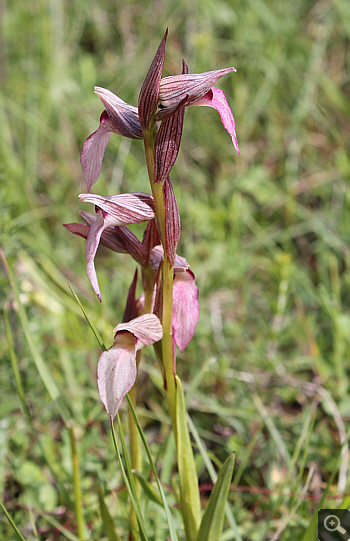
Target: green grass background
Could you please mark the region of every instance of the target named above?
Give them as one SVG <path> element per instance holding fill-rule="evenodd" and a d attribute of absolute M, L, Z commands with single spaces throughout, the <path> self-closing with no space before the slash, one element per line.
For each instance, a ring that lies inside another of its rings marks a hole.
<path fill-rule="evenodd" d="M 350 492 L 345 472 L 347 455 L 339 456 L 350 416 L 349 373 L 350 311 L 349 236 L 349 57 L 350 13 L 346 0 L 271 0 L 125 1 L 1 0 L 0 5 L 0 243 L 19 289 L 19 305 L 5 271 L 0 274 L 1 307 L 6 320 L 0 320 L 0 496 L 26 539 L 68 539 L 75 533 L 71 449 L 59 408 L 45 388 L 34 361 L 42 357 L 67 405 L 77 433 L 85 517 L 93 539 L 106 539 L 98 509 L 98 486 L 104 490 L 120 536 L 125 535 L 126 496 L 111 444 L 107 419 L 96 390 L 96 365 L 100 350 L 66 284 L 68 279 L 108 347 L 113 341 L 112 329 L 120 321 L 135 265 L 129 258 L 100 249 L 96 262 L 103 303 L 99 305 L 85 273 L 84 240 L 69 234 L 61 224 L 78 220 L 78 194 L 85 191 L 78 158 L 84 139 L 97 128 L 102 105 L 93 92 L 94 85 L 105 87 L 136 106 L 139 90 L 165 28 L 170 27 L 163 75 L 180 73 L 182 55 L 193 73 L 234 66 L 238 72 L 219 81 L 234 112 L 241 155 L 237 156 L 215 110 L 201 107 L 187 108 L 180 154 L 171 175 L 181 215 L 182 233 L 179 251 L 191 264 L 200 293 L 200 317 L 195 337 L 178 360 L 178 372 L 188 393 L 188 410 L 214 462 L 219 465 L 233 449 L 236 453 L 234 486 L 228 498 L 242 539 L 246 540 L 315 538 L 310 521 L 329 482 L 329 495 Z M 169 435 L 169 418 L 153 353 L 146 352 L 139 377 L 139 414 L 169 497 L 176 501 L 176 491 L 172 485 L 174 452 Z M 111 135 L 95 192 L 103 195 L 149 190 L 142 143 Z M 34 426 L 22 411 L 11 363 L 6 317 L 10 324 L 13 348 Z M 165 541 L 164 521 L 147 503 L 151 539 Z M 18 311 L 23 306 L 33 341 L 32 350 L 28 345 Z M 202 486 L 211 482 L 199 453 L 195 456 Z M 14 539 L 3 514 L 0 519 L 0 539 Z M 240 539 L 227 523 L 222 539 Z M 348 499 L 327 499 L 325 506 L 348 505 Z M 312 468 L 314 473 L 310 485 L 306 477 Z"/>

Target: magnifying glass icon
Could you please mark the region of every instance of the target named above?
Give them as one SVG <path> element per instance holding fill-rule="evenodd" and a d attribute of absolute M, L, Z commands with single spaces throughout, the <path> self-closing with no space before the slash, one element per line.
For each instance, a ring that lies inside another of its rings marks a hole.
<path fill-rule="evenodd" d="M 331 532 L 337 531 L 341 533 L 341 534 L 345 534 L 346 530 L 340 525 L 340 519 L 335 515 L 327 515 L 327 516 L 324 521 L 324 525 L 327 530 Z"/>

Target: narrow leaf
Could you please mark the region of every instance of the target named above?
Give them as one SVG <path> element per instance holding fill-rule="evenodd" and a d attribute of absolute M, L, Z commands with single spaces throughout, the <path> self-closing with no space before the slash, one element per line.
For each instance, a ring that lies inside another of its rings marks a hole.
<path fill-rule="evenodd" d="M 163 504 L 162 500 L 156 492 L 154 488 L 139 471 L 135 470 L 133 470 L 133 474 L 136 476 L 140 483 L 144 492 L 148 499 L 152 501 L 158 505 L 163 508 Z"/>
<path fill-rule="evenodd" d="M 0 506 L 2 509 L 5 515 L 15 534 L 17 539 L 20 541 L 25 541 L 25 539 L 20 532 L 9 514 L 6 509 L 2 502 L 0 502 Z"/>
<path fill-rule="evenodd" d="M 178 456 L 178 465 L 180 485 L 181 504 L 185 527 L 187 541 L 194 541 L 198 539 L 197 535 L 200 523 L 200 500 L 197 475 L 191 443 L 187 425 L 185 403 L 181 381 L 176 375 L 176 421 Z"/>
<path fill-rule="evenodd" d="M 234 454 L 231 454 L 226 460 L 221 469 L 216 483 L 210 497 L 209 501 L 202 519 L 199 531 L 197 537 L 197 541 L 220 541 L 220 538 L 223 526 L 225 513 L 225 506 L 230 486 L 235 460 Z"/>

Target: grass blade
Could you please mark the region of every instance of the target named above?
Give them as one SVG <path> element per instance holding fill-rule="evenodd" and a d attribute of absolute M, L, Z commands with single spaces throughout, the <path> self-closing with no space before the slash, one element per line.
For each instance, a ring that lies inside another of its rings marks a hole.
<path fill-rule="evenodd" d="M 220 541 L 220 538 L 224 522 L 225 510 L 225 505 L 229 490 L 233 472 L 235 457 L 233 452 L 226 460 L 221 469 L 216 483 L 210 496 L 210 498 L 202 519 L 199 531 L 197 537 L 197 541 Z"/>
<path fill-rule="evenodd" d="M 171 515 L 169 506 L 167 501 L 162 487 L 159 480 L 150 450 L 141 427 L 138 421 L 136 413 L 132 403 L 128 395 L 126 395 L 129 407 L 133 416 L 135 424 L 138 430 L 143 444 L 147 454 L 147 456 L 157 483 L 158 488 L 162 501 L 166 515 L 169 529 L 170 535 L 172 541 L 177 539 L 177 535 L 174 523 Z"/>
<path fill-rule="evenodd" d="M 187 416 L 188 424 L 197 446 L 200 453 L 202 457 L 211 479 L 214 484 L 216 483 L 218 477 L 215 469 L 207 452 L 196 428 L 194 424 L 189 416 Z M 232 531 L 234 532 L 235 539 L 238 541 L 243 541 L 238 529 L 238 527 L 231 508 L 226 501 L 225 507 L 225 511 L 227 519 Z"/>
<path fill-rule="evenodd" d="M 18 540 L 19 539 L 21 541 L 26 541 L 25 539 L 20 532 L 9 514 L 6 509 L 2 502 L 0 502 L 0 505 L 8 521 L 15 533 Z"/>
<path fill-rule="evenodd" d="M 147 537 L 144 521 L 140 511 L 140 509 L 137 501 L 134 497 L 133 491 L 129 482 L 128 476 L 125 472 L 124 466 L 117 443 L 116 436 L 112 419 L 110 419 L 111 430 L 112 432 L 112 437 L 115 449 L 120 466 L 124 482 L 126 487 L 134 510 L 137 518 L 140 530 L 140 536 L 143 541 L 148 541 L 148 535 Z"/>

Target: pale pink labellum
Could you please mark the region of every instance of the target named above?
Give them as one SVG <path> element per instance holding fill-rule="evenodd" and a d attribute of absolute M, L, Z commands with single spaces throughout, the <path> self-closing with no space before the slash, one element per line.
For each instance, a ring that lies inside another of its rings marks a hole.
<path fill-rule="evenodd" d="M 137 376 L 136 354 L 137 350 L 143 347 L 154 343 L 162 338 L 163 331 L 159 319 L 153 314 L 146 314 L 126 323 L 120 324 L 115 328 L 116 332 L 113 346 L 107 351 L 103 352 L 99 359 L 97 372 L 98 378 L 98 387 L 100 396 L 109 416 L 113 419 L 119 409 L 122 399 L 134 384 Z"/>
<path fill-rule="evenodd" d="M 97 379 L 99 394 L 109 417 L 114 418 L 126 393 L 131 389 L 135 382 L 137 373 L 135 343 L 133 334 L 126 332 L 117 335 L 113 346 L 108 350 L 102 353 L 98 362 Z"/>
<path fill-rule="evenodd" d="M 150 195 L 141 193 L 135 193 L 133 194 L 121 194 L 110 197 L 104 197 L 92 194 L 83 194 L 79 195 L 80 201 L 94 203 L 98 208 L 95 222 L 91 224 L 87 238 L 86 249 L 87 273 L 93 288 L 101 302 L 101 296 L 94 264 L 94 260 L 96 253 L 103 231 L 109 227 L 114 226 L 121 226 L 127 224 L 143 222 L 154 218 L 153 199 Z"/>
<path fill-rule="evenodd" d="M 197 325 L 199 314 L 198 292 L 193 273 L 189 270 L 182 272 L 175 273 L 173 288 L 173 314 L 172 318 L 173 334 L 174 340 L 182 353 L 193 336 Z"/>
<path fill-rule="evenodd" d="M 213 87 L 205 96 L 198 101 L 191 105 L 198 106 L 207 106 L 215 108 L 219 113 L 222 123 L 224 127 L 231 136 L 233 144 L 238 154 L 240 154 L 235 128 L 235 123 L 233 115 L 225 95 L 223 91 L 217 88 Z"/>
<path fill-rule="evenodd" d="M 99 128 L 88 137 L 83 145 L 80 158 L 81 165 L 85 182 L 89 191 L 98 178 L 100 173 L 104 152 L 109 140 L 110 132 L 130 138 L 137 139 L 142 139 L 142 131 L 138 116 L 138 112 L 137 108 L 130 105 L 125 102 L 108 90 L 99 87 L 95 87 L 95 91 L 102 101 L 105 107 L 105 111 L 101 115 Z"/>

